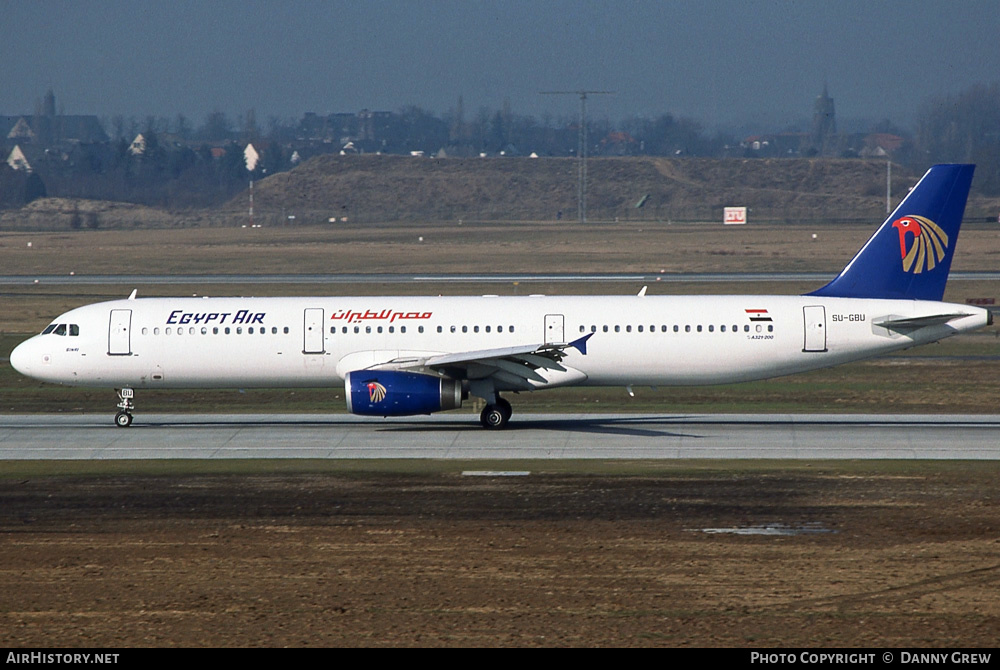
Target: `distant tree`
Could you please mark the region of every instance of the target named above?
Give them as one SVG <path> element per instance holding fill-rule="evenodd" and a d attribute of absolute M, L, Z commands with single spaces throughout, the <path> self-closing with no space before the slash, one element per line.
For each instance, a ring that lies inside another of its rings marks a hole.
<path fill-rule="evenodd" d="M 223 112 L 217 110 L 212 112 L 208 115 L 204 124 L 197 132 L 197 137 L 202 140 L 212 142 L 218 142 L 227 141 L 232 138 L 232 126 L 231 122 Z"/>
<path fill-rule="evenodd" d="M 991 195 L 1000 194 L 1000 84 L 976 85 L 953 96 L 941 96 L 930 99 L 923 107 L 919 115 L 916 139 L 919 150 L 916 155 L 922 154 L 928 164 L 942 162 L 965 162 L 978 164 L 974 188 Z"/>
<path fill-rule="evenodd" d="M 191 124 L 185 115 L 178 113 L 175 119 L 173 133 L 183 140 L 186 140 L 191 138 L 193 131 Z"/>

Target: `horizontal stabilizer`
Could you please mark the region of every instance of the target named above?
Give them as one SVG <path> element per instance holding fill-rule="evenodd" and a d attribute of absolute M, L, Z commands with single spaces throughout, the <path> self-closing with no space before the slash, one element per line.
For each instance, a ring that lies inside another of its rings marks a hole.
<path fill-rule="evenodd" d="M 908 318 L 897 318 L 891 317 L 881 321 L 875 321 L 873 324 L 880 327 L 899 332 L 908 332 L 930 326 L 942 325 L 954 320 L 973 315 L 966 313 L 950 313 Z"/>

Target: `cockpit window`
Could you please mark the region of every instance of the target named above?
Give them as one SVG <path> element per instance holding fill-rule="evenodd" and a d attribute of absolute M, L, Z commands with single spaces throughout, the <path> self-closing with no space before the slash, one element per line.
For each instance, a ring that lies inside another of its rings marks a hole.
<path fill-rule="evenodd" d="M 80 332 L 78 324 L 51 324 L 42 331 L 41 335 L 52 334 L 60 336 L 79 336 Z"/>

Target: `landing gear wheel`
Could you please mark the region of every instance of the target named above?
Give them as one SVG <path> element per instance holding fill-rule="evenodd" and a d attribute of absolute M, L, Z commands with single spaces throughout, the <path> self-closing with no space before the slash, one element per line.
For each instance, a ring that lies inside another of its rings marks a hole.
<path fill-rule="evenodd" d="M 118 427 L 129 427 L 132 423 L 133 418 L 132 413 L 135 407 L 134 398 L 134 390 L 126 387 L 121 389 L 118 393 L 119 401 L 118 405 L 119 411 L 115 417 L 115 422 Z"/>
<path fill-rule="evenodd" d="M 512 407 L 510 403 L 505 399 L 498 396 L 496 404 L 501 410 L 505 416 L 505 423 L 511 418 L 512 414 Z"/>
<path fill-rule="evenodd" d="M 488 404 L 483 410 L 480 416 L 480 420 L 483 427 L 489 430 L 500 430 L 505 428 L 512 414 L 512 409 L 509 402 L 501 398 L 497 398 L 496 404 Z"/>

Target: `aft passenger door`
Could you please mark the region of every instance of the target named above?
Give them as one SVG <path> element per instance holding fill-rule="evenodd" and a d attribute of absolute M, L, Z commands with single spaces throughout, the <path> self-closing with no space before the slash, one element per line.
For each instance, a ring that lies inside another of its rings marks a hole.
<path fill-rule="evenodd" d="M 114 309 L 110 313 L 108 344 L 108 355 L 131 355 L 130 333 L 131 329 L 131 320 L 132 310 L 122 309 Z"/>
<path fill-rule="evenodd" d="M 323 354 L 325 351 L 324 334 L 323 330 L 324 324 L 324 310 L 321 308 L 306 308 L 304 311 L 304 341 L 303 354 Z"/>
<path fill-rule="evenodd" d="M 825 322 L 825 306 L 803 306 L 804 320 L 804 343 L 803 352 L 823 352 L 827 351 L 827 344 Z"/>

